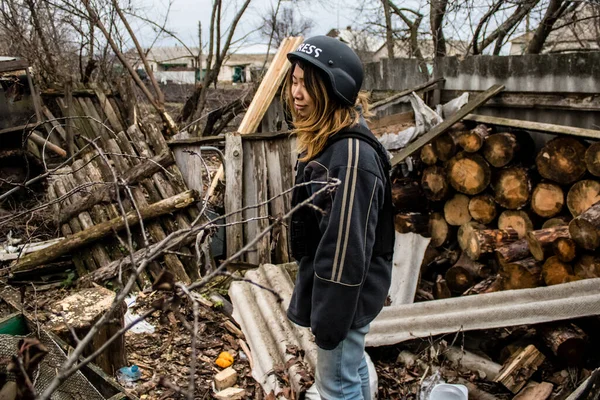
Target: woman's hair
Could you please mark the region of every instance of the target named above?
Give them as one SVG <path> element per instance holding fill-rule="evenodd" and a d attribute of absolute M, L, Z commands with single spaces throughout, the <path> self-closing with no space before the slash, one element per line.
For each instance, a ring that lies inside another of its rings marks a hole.
<path fill-rule="evenodd" d="M 361 109 L 363 117 L 369 117 L 368 93 L 364 92 L 359 93 L 354 106 L 344 104 L 335 98 L 319 71 L 307 63 L 294 62 L 284 82 L 282 94 L 286 107 L 291 112 L 294 128 L 291 133 L 297 135 L 297 147 L 300 154 L 305 153 L 299 161 L 307 161 L 313 158 L 323 150 L 329 138 L 340 130 L 358 123 L 361 115 Z M 313 111 L 306 117 L 301 117 L 297 112 L 294 106 L 294 100 L 292 92 L 292 78 L 296 64 L 304 71 L 304 84 L 309 95 L 313 101 L 314 105 Z"/>

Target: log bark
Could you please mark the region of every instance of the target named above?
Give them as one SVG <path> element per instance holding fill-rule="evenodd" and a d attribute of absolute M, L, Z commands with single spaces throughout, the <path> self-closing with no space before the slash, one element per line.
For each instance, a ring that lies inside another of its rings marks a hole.
<path fill-rule="evenodd" d="M 443 245 L 448 241 L 449 235 L 449 228 L 448 224 L 441 213 L 434 212 L 430 215 L 429 220 L 429 233 L 431 237 L 431 245 L 435 247 L 439 247 Z"/>
<path fill-rule="evenodd" d="M 468 208 L 470 214 L 474 220 L 483 224 L 489 224 L 496 218 L 497 214 L 497 208 L 493 196 L 486 194 L 481 194 L 476 196 L 475 196 L 470 199 Z"/>
<path fill-rule="evenodd" d="M 556 227 L 528 232 L 526 236 L 531 254 L 537 261 L 542 261 L 552 253 L 552 244 L 557 238 L 569 237 L 569 231 L 568 226 L 556 226 Z"/>
<path fill-rule="evenodd" d="M 577 247 L 575 242 L 570 238 L 564 237 L 560 237 L 555 240 L 552 245 L 553 252 L 559 260 L 566 263 L 570 263 L 576 258 L 577 254 Z"/>
<path fill-rule="evenodd" d="M 583 254 L 575 261 L 573 270 L 575 275 L 576 276 L 582 279 L 596 278 L 600 277 L 600 259 L 597 255 L 591 254 Z"/>
<path fill-rule="evenodd" d="M 422 188 L 425 195 L 429 200 L 436 201 L 443 200 L 447 195 L 449 191 L 449 187 L 446 176 L 446 172 L 444 168 L 440 166 L 432 166 L 425 169 L 422 176 L 421 183 Z"/>
<path fill-rule="evenodd" d="M 529 250 L 529 246 L 526 239 L 522 238 L 505 246 L 498 247 L 496 250 L 496 258 L 498 262 L 501 266 L 514 261 L 521 260 L 532 256 Z"/>
<path fill-rule="evenodd" d="M 531 193 L 531 183 L 527 171 L 523 168 L 515 167 L 502 169 L 498 174 L 493 184 L 493 188 L 496 202 L 505 208 L 512 210 L 517 210 L 525 206 L 529 200 Z"/>
<path fill-rule="evenodd" d="M 423 201 L 423 196 L 424 194 L 420 184 L 414 181 L 410 181 L 403 184 L 394 184 L 392 187 L 392 200 L 394 207 L 397 212 L 404 211 L 416 211 L 425 209 L 428 203 Z"/>
<path fill-rule="evenodd" d="M 26 255 L 10 268 L 14 271 L 24 271 L 53 260 L 63 255 L 71 252 L 105 236 L 115 231 L 119 231 L 125 228 L 125 219 L 119 216 L 104 223 L 98 224 L 89 229 L 83 230 L 46 249 Z M 150 205 L 138 211 L 143 220 L 150 219 L 187 207 L 199 200 L 198 192 L 192 191 L 185 192 Z M 133 225 L 139 222 L 138 212 L 131 212 L 126 215 L 127 224 Z"/>
<path fill-rule="evenodd" d="M 528 232 L 533 230 L 533 224 L 527 212 L 521 210 L 517 211 L 511 210 L 506 210 L 500 214 L 498 221 L 498 229 L 505 229 L 512 228 L 517 231 L 519 239 L 523 239 Z"/>
<path fill-rule="evenodd" d="M 486 264 L 484 264 L 471 260 L 464 252 L 459 259 L 452 267 L 448 269 L 445 275 L 445 279 L 450 290 L 455 293 L 462 293 L 480 280 L 488 278 L 492 273 L 492 268 Z"/>
<path fill-rule="evenodd" d="M 503 282 L 502 278 L 498 275 L 493 275 L 489 277 L 476 284 L 464 292 L 463 296 L 480 294 L 491 293 L 503 290 Z"/>
<path fill-rule="evenodd" d="M 585 161 L 587 170 L 593 175 L 600 177 L 600 142 L 595 142 L 590 145 L 587 149 L 585 153 Z"/>
<path fill-rule="evenodd" d="M 509 360 L 503 365 L 502 369 L 493 381 L 501 383 L 513 393 L 519 392 L 525 385 L 529 379 L 536 371 L 546 358 L 534 345 L 529 345 L 522 351 Z"/>
<path fill-rule="evenodd" d="M 565 283 L 571 281 L 571 277 L 574 275 L 572 266 L 559 260 L 556 256 L 550 256 L 544 263 L 542 267 L 542 277 L 545 283 L 549 286 Z"/>
<path fill-rule="evenodd" d="M 431 143 L 430 143 L 428 144 L 427 144 L 421 149 L 420 158 L 423 163 L 430 166 L 435 165 L 438 160 L 437 154 L 435 152 Z"/>
<path fill-rule="evenodd" d="M 586 170 L 585 159 L 585 155 L 586 149 L 580 140 L 572 137 L 557 137 L 546 144 L 538 154 L 536 158 L 536 166 L 541 176 L 563 185 L 571 184 L 582 178 Z"/>
<path fill-rule="evenodd" d="M 569 224 L 569 231 L 572 239 L 576 242 L 578 246 L 588 250 L 594 250 L 600 246 L 600 202 L 594 205 L 574 219 Z"/>
<path fill-rule="evenodd" d="M 459 192 L 469 195 L 475 195 L 483 191 L 489 185 L 491 177 L 490 167 L 483 157 L 478 154 L 474 154 L 462 152 L 453 157 L 447 164 L 448 180 L 452 186 Z"/>
<path fill-rule="evenodd" d="M 474 230 L 470 237 L 468 244 L 464 250 L 469 257 L 473 260 L 477 260 L 482 254 L 494 252 L 497 248 L 518 240 L 517 232 L 514 229 L 511 228 L 503 230 L 486 229 L 484 230 Z"/>
<path fill-rule="evenodd" d="M 411 232 L 419 234 L 426 236 L 429 234 L 429 216 L 425 214 L 417 213 L 400 213 L 395 216 L 395 228 L 397 232 L 402 233 L 407 233 Z"/>
<path fill-rule="evenodd" d="M 491 128 L 486 127 L 488 126 L 479 123 L 476 127 L 469 131 L 463 132 L 458 138 L 458 142 L 461 147 L 465 151 L 469 153 L 473 153 L 479 151 L 482 147 L 491 130 Z"/>
<path fill-rule="evenodd" d="M 462 224 L 458 230 L 457 236 L 457 240 L 460 248 L 464 251 L 468 245 L 470 240 L 471 235 L 472 235 L 474 230 L 486 229 L 486 226 L 475 221 L 471 221 L 463 225 Z"/>
<path fill-rule="evenodd" d="M 109 202 L 116 201 L 116 190 L 114 185 L 108 185 L 106 188 L 98 189 L 92 191 L 85 196 L 79 201 L 62 208 L 58 219 L 60 223 L 67 221 L 81 212 L 85 211 L 102 202 Z M 173 164 L 174 160 L 170 152 L 165 152 L 127 170 L 121 178 L 123 182 L 120 187 L 129 186 L 135 184 L 148 177 Z"/>
<path fill-rule="evenodd" d="M 501 267 L 500 274 L 503 280 L 503 289 L 506 290 L 532 288 L 539 287 L 542 282 L 541 272 L 542 270 L 540 263 L 533 258 L 525 258 L 527 259 L 520 260 L 505 264 Z"/>
<path fill-rule="evenodd" d="M 448 224 L 455 226 L 460 226 L 470 221 L 471 217 L 468 208 L 469 202 L 469 198 L 462 194 L 456 194 L 444 204 L 444 216 Z"/>
<path fill-rule="evenodd" d="M 552 352 L 569 366 L 576 366 L 582 363 L 585 356 L 587 342 L 588 338 L 584 331 L 574 324 L 567 324 L 563 325 L 551 326 L 545 325 L 540 330 L 541 336 L 544 342 L 552 351 Z"/>
<path fill-rule="evenodd" d="M 432 142 L 432 146 L 435 154 L 440 161 L 445 162 L 451 159 L 456 153 L 457 149 L 457 145 L 455 137 L 458 135 L 455 133 L 447 133 L 441 135 Z"/>
<path fill-rule="evenodd" d="M 545 218 L 550 218 L 560 213 L 564 204 L 564 194 L 562 189 L 560 186 L 553 183 L 543 182 L 536 186 L 532 193 L 531 206 L 532 210 L 538 215 Z"/>
<path fill-rule="evenodd" d="M 600 182 L 593 180 L 582 180 L 575 183 L 569 190 L 567 196 L 567 206 L 573 217 L 576 217 L 580 215 L 600 200 Z"/>

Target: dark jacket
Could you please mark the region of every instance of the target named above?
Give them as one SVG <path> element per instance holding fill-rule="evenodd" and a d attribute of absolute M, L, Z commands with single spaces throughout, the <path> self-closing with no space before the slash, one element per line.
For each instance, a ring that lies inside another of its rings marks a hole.
<path fill-rule="evenodd" d="M 318 346 L 324 349 L 333 349 L 346 337 L 349 330 L 359 328 L 368 324 L 377 316 L 384 304 L 391 281 L 391 257 L 393 250 L 394 231 L 391 204 L 384 208 L 386 197 L 391 201 L 388 182 L 389 178 L 385 166 L 388 160 L 382 160 L 379 154 L 368 142 L 355 138 L 344 138 L 333 142 L 321 153 L 307 163 L 298 163 L 296 183 L 315 181 L 327 181 L 332 177 L 342 181 L 335 191 L 321 194 L 312 203 L 326 213 L 321 213 L 310 207 L 303 207 L 292 218 L 292 246 L 295 257 L 300 253 L 298 277 L 288 310 L 288 318 L 299 325 L 311 327 Z M 292 204 L 296 205 L 323 187 L 319 183 L 295 189 Z M 366 126 L 361 126 L 347 129 L 353 132 L 369 135 L 374 138 Z"/>

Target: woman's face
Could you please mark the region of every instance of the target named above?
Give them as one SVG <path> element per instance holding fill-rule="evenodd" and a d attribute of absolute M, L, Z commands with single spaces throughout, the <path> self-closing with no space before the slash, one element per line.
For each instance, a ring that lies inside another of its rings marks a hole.
<path fill-rule="evenodd" d="M 296 65 L 293 72 L 292 79 L 292 87 L 291 85 L 292 96 L 294 100 L 294 106 L 297 113 L 300 117 L 307 118 L 311 114 L 315 106 L 313 101 L 306 88 L 304 80 L 304 71 L 297 65 Z"/>

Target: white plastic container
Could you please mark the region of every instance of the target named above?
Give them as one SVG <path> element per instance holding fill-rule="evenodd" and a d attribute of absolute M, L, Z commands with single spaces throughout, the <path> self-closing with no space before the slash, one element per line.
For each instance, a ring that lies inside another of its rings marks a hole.
<path fill-rule="evenodd" d="M 466 386 L 458 384 L 451 384 L 443 383 L 435 386 L 432 390 L 430 394 L 429 400 L 468 400 L 468 390 Z"/>

